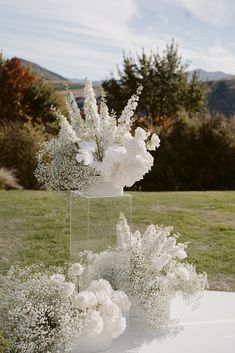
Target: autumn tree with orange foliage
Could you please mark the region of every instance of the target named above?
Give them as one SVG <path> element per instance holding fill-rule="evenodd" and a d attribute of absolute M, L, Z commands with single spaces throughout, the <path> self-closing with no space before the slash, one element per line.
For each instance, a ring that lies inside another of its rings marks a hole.
<path fill-rule="evenodd" d="M 15 57 L 11 59 L 4 60 L 1 55 L 0 62 L 0 122 L 15 122 L 20 123 L 31 122 L 33 125 L 42 123 L 48 129 L 56 120 L 55 113 L 50 108 L 52 105 L 58 108 L 59 100 L 54 89 L 48 84 L 44 83 L 42 79 L 34 75 L 29 69 L 25 68 L 19 59 Z"/>
<path fill-rule="evenodd" d="M 0 69 L 0 120 L 17 121 L 21 120 L 23 121 L 27 120 L 27 115 L 26 113 L 27 107 L 21 103 L 25 92 L 35 78 L 31 73 L 25 70 L 19 59 L 13 58 L 2 62 Z"/>
<path fill-rule="evenodd" d="M 0 168 L 5 168 L 13 170 L 21 185 L 25 188 L 37 188 L 38 186 L 34 173 L 37 164 L 36 157 L 39 148 L 39 144 L 48 138 L 48 134 L 54 133 L 57 128 L 57 120 L 54 112 L 50 109 L 52 105 L 58 108 L 60 104 L 59 98 L 56 95 L 54 88 L 32 73 L 29 68 L 25 68 L 18 58 L 14 58 L 5 60 L 0 53 Z"/>

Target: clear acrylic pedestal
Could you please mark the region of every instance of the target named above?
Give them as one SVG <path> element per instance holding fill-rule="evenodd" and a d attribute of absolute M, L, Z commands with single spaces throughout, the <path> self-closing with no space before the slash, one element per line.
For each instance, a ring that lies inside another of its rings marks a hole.
<path fill-rule="evenodd" d="M 129 193 L 122 196 L 102 196 L 98 197 L 86 196 L 80 196 L 75 193 L 71 193 L 70 198 L 70 262 L 81 262 L 81 253 L 85 251 L 90 251 L 97 253 L 104 251 L 108 248 L 113 247 L 117 244 L 116 235 L 116 225 L 119 220 L 120 213 L 124 214 L 129 224 L 131 224 L 132 210 L 132 197 Z"/>

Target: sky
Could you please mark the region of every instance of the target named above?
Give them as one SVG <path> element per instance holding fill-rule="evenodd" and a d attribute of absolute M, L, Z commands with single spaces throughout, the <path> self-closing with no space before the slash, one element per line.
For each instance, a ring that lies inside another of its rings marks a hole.
<path fill-rule="evenodd" d="M 15 56 L 29 60 L 68 78 L 88 78 L 92 80 L 101 80 L 113 73 L 116 75 L 117 65 L 121 66 L 124 51 L 133 55 L 140 52 L 144 48 L 146 52 L 159 50 L 161 53 L 173 38 L 179 47 L 179 51 L 184 62 L 189 62 L 191 69 L 200 68 L 209 71 L 220 71 L 235 74 L 235 0 L 0 0 L 0 47 L 5 57 Z"/>

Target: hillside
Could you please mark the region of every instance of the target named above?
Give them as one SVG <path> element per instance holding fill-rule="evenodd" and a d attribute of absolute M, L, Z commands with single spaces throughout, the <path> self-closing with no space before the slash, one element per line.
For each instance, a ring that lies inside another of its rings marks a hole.
<path fill-rule="evenodd" d="M 235 75 L 230 74 L 219 71 L 211 72 L 204 70 L 200 69 L 196 69 L 188 72 L 190 73 L 188 75 L 189 79 L 191 79 L 194 72 L 196 72 L 197 73 L 200 80 L 204 82 L 218 80 L 226 79 L 231 78 L 235 78 Z"/>
<path fill-rule="evenodd" d="M 52 83 L 69 82 L 69 80 L 58 74 L 46 69 L 43 67 L 35 63 L 28 61 L 24 59 L 20 59 L 22 63 L 25 67 L 30 67 L 33 73 L 43 78 L 44 80 L 49 81 Z"/>
<path fill-rule="evenodd" d="M 231 79 L 228 79 L 216 81 L 211 81 L 207 83 L 208 85 L 208 107 L 211 113 L 222 113 L 227 116 L 230 116 L 235 114 L 235 78 Z"/>
<path fill-rule="evenodd" d="M 208 108 L 210 112 L 215 113 L 222 113 L 227 116 L 235 115 L 235 76 L 221 72 L 209 72 L 201 69 L 197 69 L 189 72 L 189 77 L 191 77 L 194 71 L 197 71 L 201 80 L 208 86 Z M 66 85 L 72 90 L 74 94 L 77 98 L 78 104 L 82 104 L 83 100 L 82 97 L 83 95 L 84 79 L 71 79 L 71 80 L 51 71 L 35 63 L 33 63 L 24 59 L 20 59 L 24 66 L 30 67 L 34 73 L 42 77 L 46 81 L 51 83 L 55 88 L 62 95 L 66 93 L 65 89 Z M 96 95 L 100 95 L 101 91 L 100 92 L 101 81 L 95 81 L 93 83 Z"/>

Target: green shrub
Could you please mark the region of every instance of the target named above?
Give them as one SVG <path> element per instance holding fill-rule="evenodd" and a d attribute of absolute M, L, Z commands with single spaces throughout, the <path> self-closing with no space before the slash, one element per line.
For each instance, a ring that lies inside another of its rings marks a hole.
<path fill-rule="evenodd" d="M 145 176 L 144 179 L 136 184 L 135 188 L 147 191 L 162 190 L 235 190 L 235 124 L 220 116 L 203 115 L 192 119 L 178 119 L 173 125 L 166 129 L 162 128 L 160 132 L 161 144 L 159 149 L 153 153 L 154 159 L 154 165 L 150 173 Z"/>
<path fill-rule="evenodd" d="M 43 130 L 41 126 L 34 127 L 28 124 L 13 123 L 7 123 L 0 125 L 0 168 L 3 167 L 8 169 L 12 169 L 16 171 L 16 176 L 20 184 L 25 188 L 30 189 L 37 188 L 37 182 L 34 176 L 34 172 L 37 164 L 36 158 L 36 154 L 39 149 L 39 143 L 43 141 L 44 137 Z"/>

